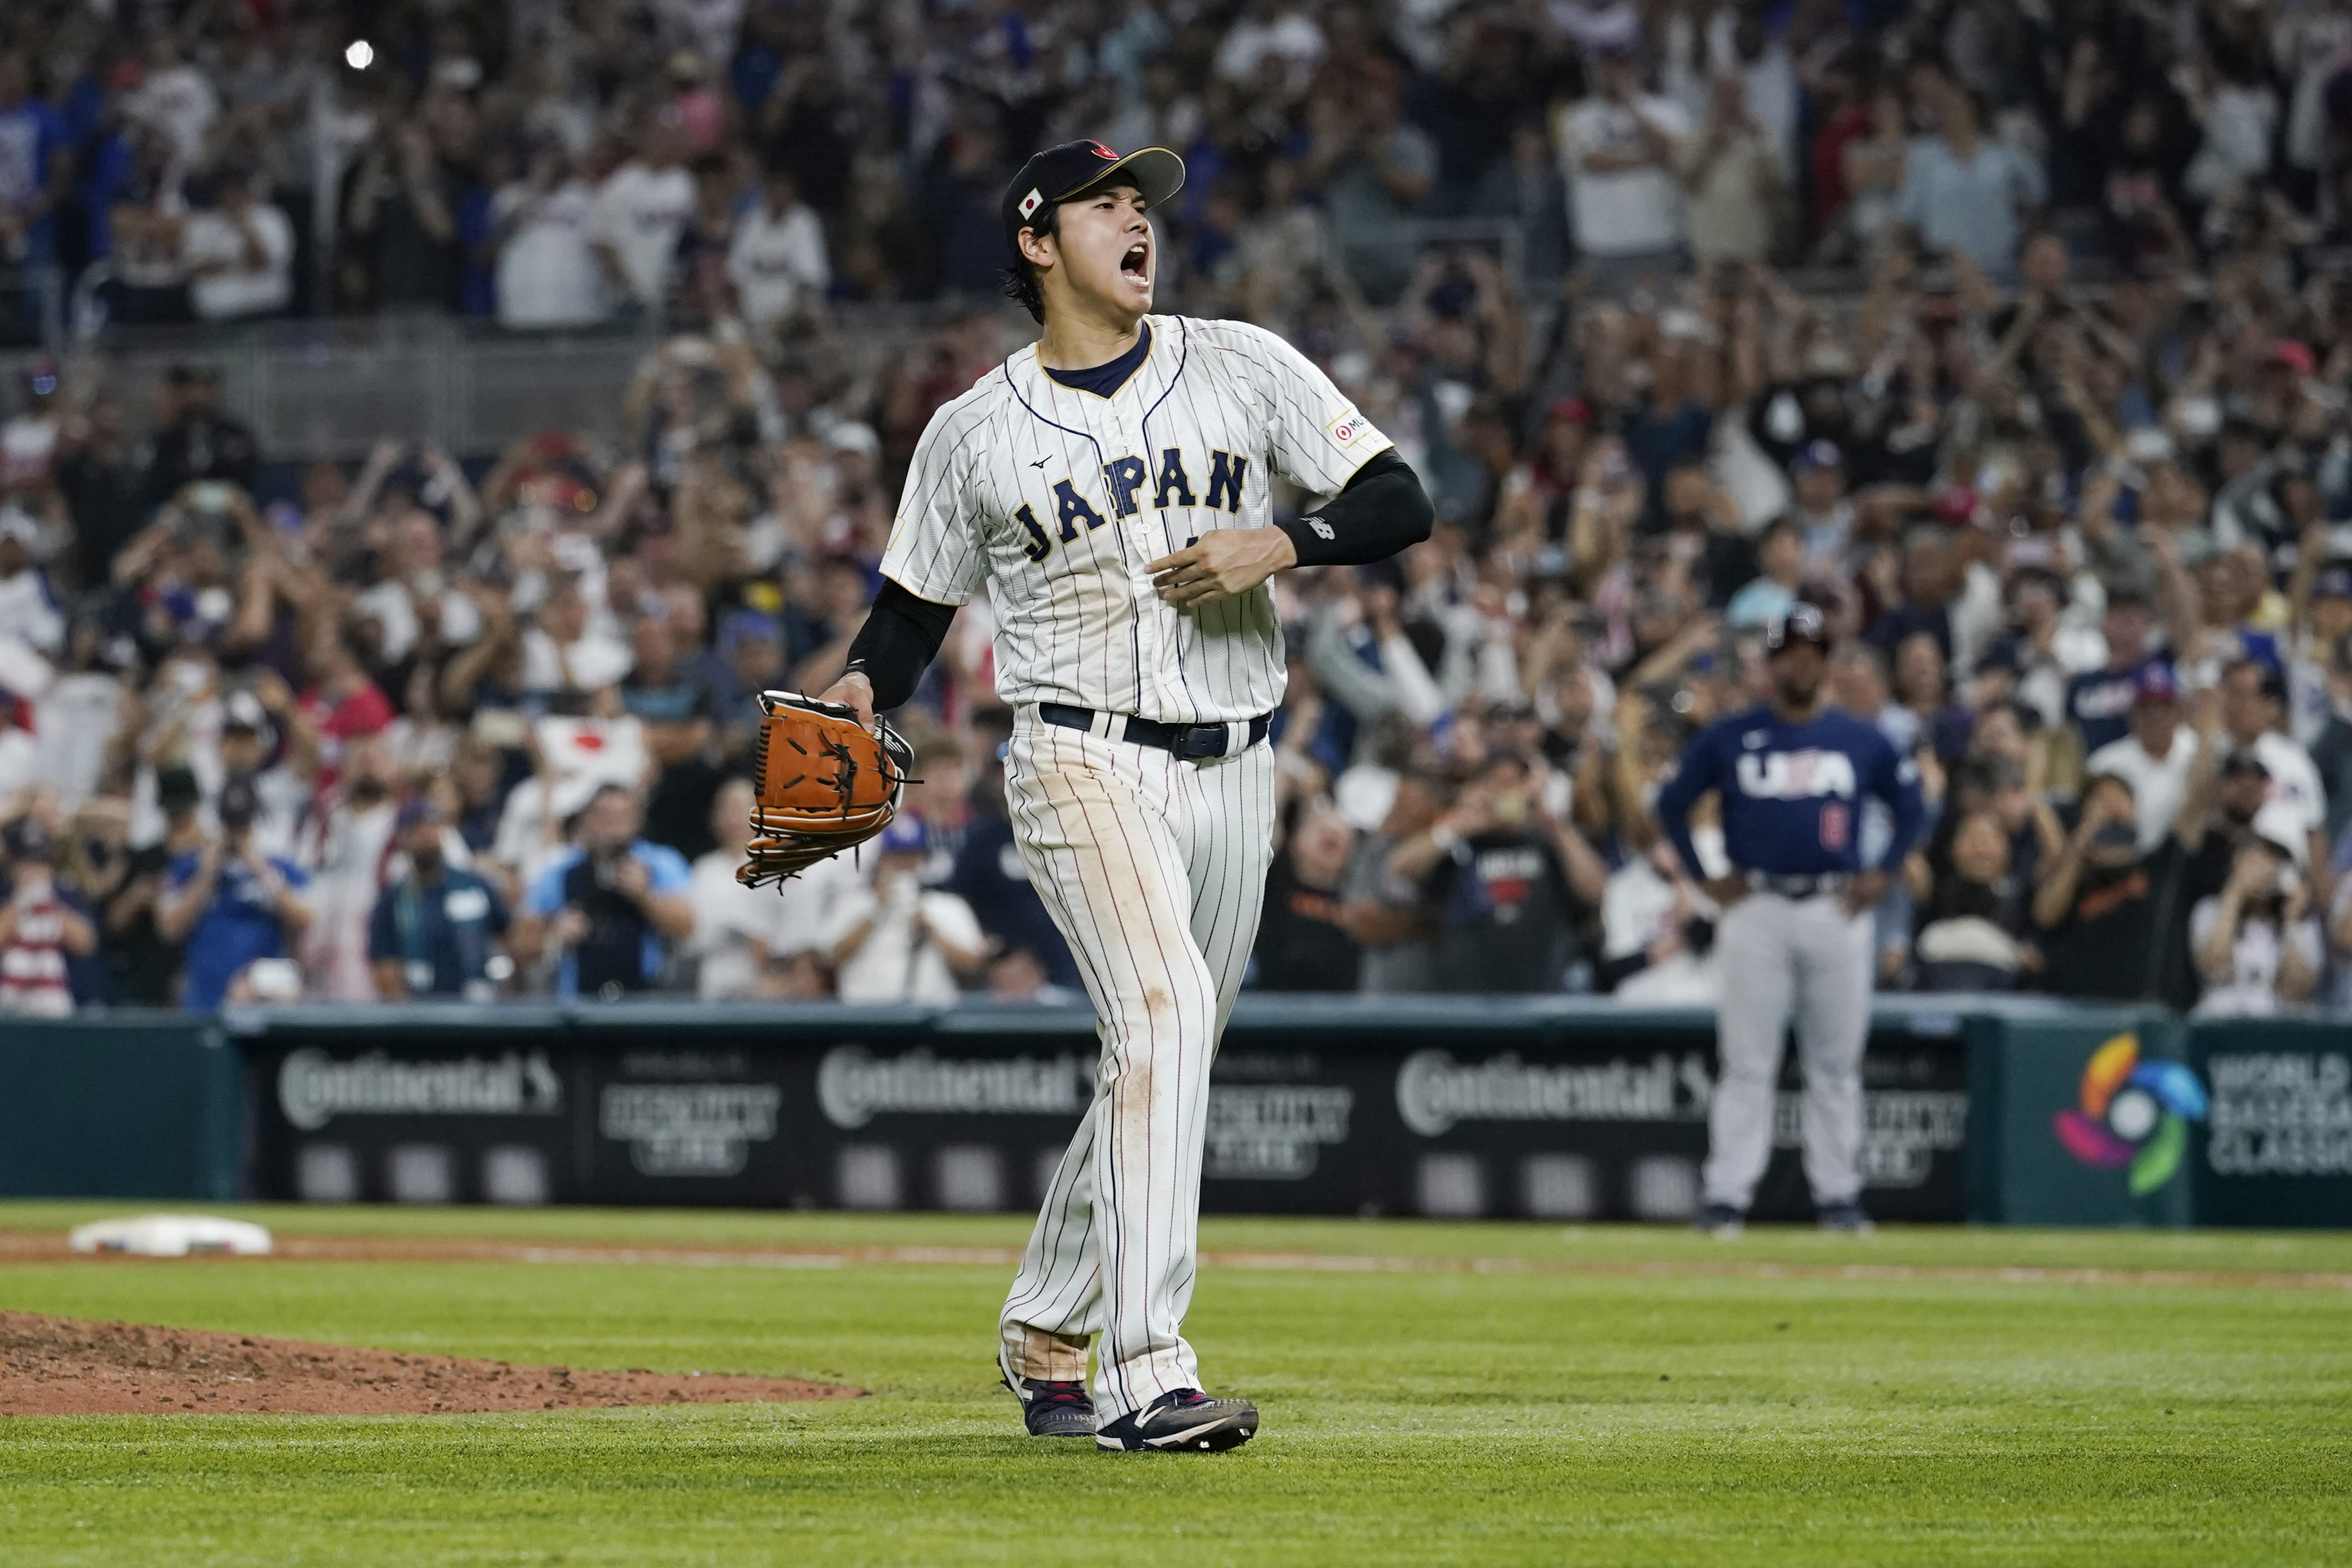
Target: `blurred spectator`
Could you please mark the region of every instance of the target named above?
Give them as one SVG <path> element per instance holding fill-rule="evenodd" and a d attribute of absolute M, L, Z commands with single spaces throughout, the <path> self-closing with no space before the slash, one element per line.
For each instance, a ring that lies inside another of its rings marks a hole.
<path fill-rule="evenodd" d="M 1434 921 L 1418 879 L 1397 870 L 1398 852 L 1407 844 L 1424 841 L 1433 852 L 1444 847 L 1429 837 L 1447 808 L 1447 789 L 1442 777 L 1427 771 L 1408 771 L 1396 778 L 1391 801 L 1376 831 L 1360 837 L 1342 891 L 1345 928 L 1359 944 L 1359 984 L 1363 992 L 1378 994 L 1419 993 L 1436 990 Z"/>
<path fill-rule="evenodd" d="M 528 963 L 553 959 L 555 995 L 608 1000 L 659 985 L 667 967 L 670 944 L 689 941 L 694 930 L 690 868 L 675 850 L 640 838 L 641 811 L 634 792 L 616 784 L 600 786 L 580 812 L 576 843 L 555 857 L 531 884 L 512 939 L 519 961 Z"/>
<path fill-rule="evenodd" d="M 2046 180 L 2040 166 L 1987 132 L 1980 102 L 1969 88 L 1935 69 L 1913 73 L 1934 133 L 1916 139 L 1908 152 L 1896 210 L 1927 250 L 1963 258 L 1996 280 L 2014 277 L 2023 222 L 2046 198 Z"/>
<path fill-rule="evenodd" d="M 1683 196 L 1674 173 L 1675 148 L 1691 132 L 1686 114 L 1673 100 L 1642 91 L 1631 47 L 1612 42 L 1597 61 L 1596 90 L 1567 110 L 1559 138 L 1571 195 L 1573 227 L 1578 249 L 1605 290 L 1620 290 L 1646 277 L 1668 278 L 1680 268 L 1686 237 Z"/>
<path fill-rule="evenodd" d="M 308 873 L 289 860 L 266 857 L 254 841 L 252 828 L 259 805 L 251 785 L 239 778 L 224 785 L 216 807 L 220 833 L 202 837 L 198 846 L 183 851 L 169 864 L 156 905 L 155 926 L 161 940 L 182 947 L 184 975 L 180 1004 L 193 1012 L 215 1011 L 256 963 L 283 963 L 311 921 Z"/>
<path fill-rule="evenodd" d="M 256 199 L 249 172 L 229 167 L 217 175 L 214 206 L 199 210 L 186 224 L 182 235 L 192 308 L 199 321 L 216 321 L 268 315 L 283 311 L 291 301 L 294 235 L 287 216 L 279 207 Z"/>
<path fill-rule="evenodd" d="M 514 329 L 581 327 L 602 321 L 606 313 L 604 273 L 600 269 L 595 229 L 600 211 L 586 184 L 572 174 L 569 156 L 560 145 L 543 144 L 531 152 L 526 176 L 498 190 L 488 209 L 496 244 L 495 294 L 499 324 Z"/>
<path fill-rule="evenodd" d="M 751 836 L 750 823 L 757 795 L 750 780 L 732 777 L 720 785 L 711 802 L 709 829 L 717 847 L 692 862 L 689 891 L 694 930 L 686 952 L 697 961 L 696 993 L 702 1000 L 740 1000 L 761 995 L 771 951 L 781 947 L 779 921 L 788 906 L 774 892 L 745 887 L 735 876 Z"/>
<path fill-rule="evenodd" d="M 178 495 L 184 486 L 202 481 L 222 481 L 250 493 L 261 468 L 259 446 L 249 427 L 219 409 L 219 371 L 206 364 L 181 364 L 168 369 L 157 395 L 158 428 L 148 446 L 147 494 L 150 506 L 158 506 Z"/>
<path fill-rule="evenodd" d="M 9 822 L 0 841 L 6 857 L 9 889 L 5 906 L 0 906 L 0 1014 L 22 1016 L 65 1016 L 73 1013 L 75 1001 L 68 978 L 68 958 L 88 956 L 96 950 L 98 935 L 86 913 L 69 904 L 57 883 L 55 846 L 46 827 L 28 815 Z"/>
<path fill-rule="evenodd" d="M 2270 1015 L 2285 1005 L 2308 1002 L 2315 993 L 2323 958 L 2320 922 L 2311 911 L 2310 890 L 2294 868 L 2295 858 L 2285 846 L 2255 836 L 2240 847 L 2221 892 L 2200 900 L 2191 911 L 2189 935 L 2205 989 L 2196 1011 L 2207 1015 Z"/>
<path fill-rule="evenodd" d="M 2028 889 L 2011 872 L 2011 838 L 1995 812 L 1980 809 L 1961 819 L 1950 840 L 1948 872 L 1936 878 L 1927 897 L 1919 900 L 1914 952 L 1914 988 L 1928 992 L 2013 990 L 2028 983 L 2042 963 L 2028 917 Z"/>
<path fill-rule="evenodd" d="M 919 879 L 931 848 L 921 819 L 902 815 L 876 840 L 874 883 L 847 890 L 829 913 L 825 940 L 829 957 L 837 972 L 837 993 L 843 1002 L 947 1004 L 957 1000 L 959 975 L 977 975 L 987 960 L 987 942 L 970 908 L 952 893 L 922 889 Z"/>
<path fill-rule="evenodd" d="M 681 132 L 656 119 L 636 144 L 636 154 L 612 171 L 596 188 L 591 239 L 610 291 L 625 305 L 642 310 L 657 310 L 667 296 L 673 258 L 695 205 L 695 181 L 682 163 Z"/>
<path fill-rule="evenodd" d="M 24 53 L 14 48 L 0 50 L 0 268 L 46 265 L 55 261 L 57 235 L 53 214 L 71 176 L 70 132 L 65 120 L 50 103 L 33 94 L 30 67 Z M 0 322 L 0 342 L 16 336 L 23 323 Z"/>
<path fill-rule="evenodd" d="M 1269 874 L 1255 952 L 1255 984 L 1261 990 L 1285 992 L 1352 992 L 1359 988 L 1360 951 L 1341 900 L 1343 881 L 1354 847 L 1355 832 L 1333 807 L 1310 809 L 1297 824 L 1277 853 Z"/>
<path fill-rule="evenodd" d="M 757 204 L 740 218 L 726 258 L 727 275 L 734 288 L 745 323 L 762 333 L 772 332 L 794 315 L 822 301 L 830 287 L 830 269 L 822 219 L 801 200 L 799 189 L 788 170 L 772 167 L 765 174 Z"/>
<path fill-rule="evenodd" d="M 1433 827 L 1400 847 L 1391 860 L 1391 874 L 1426 881 L 1429 899 L 1441 914 L 1433 975 L 1437 989 L 1453 992 L 1557 991 L 1565 988 L 1580 947 L 1576 931 L 1584 912 L 1599 906 L 1605 888 L 1606 869 L 1575 829 L 1554 819 L 1542 805 L 1537 781 L 1525 760 L 1504 752 L 1492 758 L 1453 810 Z"/>
<path fill-rule="evenodd" d="M 441 805 L 427 794 L 406 802 L 398 813 L 395 847 L 407 861 L 406 874 L 383 890 L 370 920 L 368 952 L 378 996 L 389 1000 L 426 997 L 460 997 L 471 1001 L 489 1001 L 509 965 L 496 945 L 509 929 L 508 910 L 494 886 L 469 869 L 447 863 L 444 841 L 446 826 Z"/>
<path fill-rule="evenodd" d="M 2091 752 L 2084 764 L 2089 773 L 2118 776 L 2131 786 L 2136 805 L 2138 849 L 2144 854 L 2158 846 L 2177 816 L 2198 749 L 2198 736 L 2181 720 L 2178 689 L 2168 668 L 2158 662 L 2142 666 L 2128 719 L 2129 733 Z"/>
<path fill-rule="evenodd" d="M 1780 150 L 1748 111 L 1746 82 L 1736 73 L 1723 72 L 1712 80 L 1708 114 L 1696 132 L 1685 140 L 1675 153 L 1676 173 L 1686 191 L 1689 245 L 1693 259 L 1703 267 L 1767 261 L 1773 250 L 1781 199 Z"/>

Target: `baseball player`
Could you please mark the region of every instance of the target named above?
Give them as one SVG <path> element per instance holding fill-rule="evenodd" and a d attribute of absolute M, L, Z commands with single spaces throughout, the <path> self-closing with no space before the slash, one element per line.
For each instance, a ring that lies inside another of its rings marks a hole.
<path fill-rule="evenodd" d="M 1105 1449 L 1219 1450 L 1248 1440 L 1259 1424 L 1252 1404 L 1203 1396 L 1193 1352 L 1180 1334 L 1194 1281 L 1199 1187 L 1211 1061 L 1253 945 L 1270 857 L 1276 798 L 1268 723 L 1285 691 L 1286 657 L 1267 579 L 1289 566 L 1371 563 L 1427 536 L 1433 510 L 1412 470 L 1320 371 L 1279 339 L 1252 325 L 1150 314 L 1159 245 L 1146 215 L 1181 188 L 1182 161 L 1157 147 L 1124 155 L 1084 140 L 1046 149 L 1025 163 L 1003 196 L 1001 221 L 1016 258 L 1006 288 L 1042 324 L 1042 336 L 933 415 L 915 454 L 882 568 L 885 582 L 830 699 L 869 717 L 906 701 L 960 606 L 985 584 L 995 613 L 998 693 L 1016 712 L 1007 756 L 1007 798 L 1023 861 L 1075 955 L 1097 1013 L 1102 1049 L 1094 1101 L 1059 1165 L 1000 1320 L 1000 1368 L 1034 1436 L 1090 1435 Z M 1276 473 L 1328 500 L 1294 521 L 1274 519 L 1270 485 Z"/>
<path fill-rule="evenodd" d="M 1869 723 L 1822 706 L 1831 637 L 1820 609 L 1801 602 L 1768 626 L 1766 646 L 1774 693 L 1770 703 L 1716 721 L 1693 741 L 1657 801 L 1657 816 L 1685 865 L 1723 909 L 1715 944 L 1723 1001 L 1717 1017 L 1719 1075 L 1709 1117 L 1710 1142 L 1698 1227 L 1722 1237 L 1737 1235 L 1769 1157 L 1783 1037 L 1793 1018 L 1803 1068 L 1802 1133 L 1804 1167 L 1823 1229 L 1865 1233 L 1873 1225 L 1860 1204 L 1857 1163 L 1863 1128 L 1860 1071 L 1873 986 L 1871 912 L 1925 825 L 1916 767 Z M 1707 790 L 1718 792 L 1729 875 L 1707 879 L 1690 838 L 1688 812 Z M 1895 825 L 1880 868 L 1861 866 L 1858 826 L 1863 795 L 1874 795 L 1891 806 Z"/>

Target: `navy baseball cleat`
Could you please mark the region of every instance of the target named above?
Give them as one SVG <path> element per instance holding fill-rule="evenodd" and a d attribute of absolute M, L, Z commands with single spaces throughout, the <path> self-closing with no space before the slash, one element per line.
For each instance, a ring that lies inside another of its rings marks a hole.
<path fill-rule="evenodd" d="M 1715 1203 L 1705 1205 L 1693 1219 L 1693 1228 L 1717 1239 L 1731 1239 L 1744 1233 L 1745 1215 L 1742 1212 L 1727 1204 Z"/>
<path fill-rule="evenodd" d="M 1250 1440 L 1259 1426 L 1259 1414 L 1255 1405 L 1241 1399 L 1212 1399 L 1194 1389 L 1181 1389 L 1163 1395 L 1143 1410 L 1113 1419 L 1095 1432 L 1098 1448 L 1114 1451 L 1171 1451 L 1216 1452 L 1234 1448 Z"/>
<path fill-rule="evenodd" d="M 1856 1200 L 1847 1200 L 1843 1202 L 1818 1205 L 1817 1218 L 1820 1228 L 1824 1232 L 1868 1236 L 1875 1231 L 1874 1222 Z"/>
<path fill-rule="evenodd" d="M 1085 1436 L 1096 1434 L 1096 1410 L 1082 1381 L 1050 1381 L 1024 1378 L 1015 1379 L 1000 1360 L 1000 1376 L 1005 1386 L 1022 1402 L 1024 1421 L 1029 1436 L 1040 1437 Z"/>

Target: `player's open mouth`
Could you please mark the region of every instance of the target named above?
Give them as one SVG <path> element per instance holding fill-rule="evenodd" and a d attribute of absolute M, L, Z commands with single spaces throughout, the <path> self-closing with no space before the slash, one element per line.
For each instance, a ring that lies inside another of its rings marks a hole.
<path fill-rule="evenodd" d="M 1145 281 L 1150 279 L 1150 260 L 1148 245 L 1139 241 L 1129 247 L 1122 258 L 1119 268 L 1123 274 Z"/>

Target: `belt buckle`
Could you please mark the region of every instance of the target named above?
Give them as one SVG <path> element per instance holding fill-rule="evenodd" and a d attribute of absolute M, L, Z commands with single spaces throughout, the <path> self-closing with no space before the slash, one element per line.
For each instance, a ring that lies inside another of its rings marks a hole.
<path fill-rule="evenodd" d="M 1221 756 L 1224 749 L 1225 733 L 1223 726 L 1192 725 L 1184 728 L 1181 734 L 1179 755 L 1187 760 L 1201 760 Z"/>

